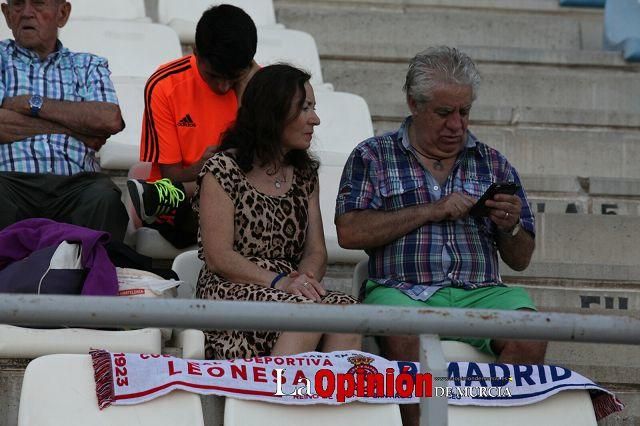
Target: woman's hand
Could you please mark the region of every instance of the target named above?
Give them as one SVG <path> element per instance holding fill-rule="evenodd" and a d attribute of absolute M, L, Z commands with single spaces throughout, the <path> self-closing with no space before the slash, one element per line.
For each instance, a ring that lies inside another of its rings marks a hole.
<path fill-rule="evenodd" d="M 326 295 L 326 291 L 321 284 L 314 277 L 312 273 L 301 273 L 294 271 L 287 276 L 282 278 L 276 283 L 275 287 L 290 294 L 299 295 L 306 297 L 316 302 L 320 302 L 322 296 Z"/>

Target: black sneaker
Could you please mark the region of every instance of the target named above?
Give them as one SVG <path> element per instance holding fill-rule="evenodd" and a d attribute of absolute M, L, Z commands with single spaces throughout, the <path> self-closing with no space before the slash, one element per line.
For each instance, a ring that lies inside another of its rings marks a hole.
<path fill-rule="evenodd" d="M 141 221 L 147 224 L 151 224 L 155 222 L 158 215 L 165 215 L 176 209 L 185 199 L 185 195 L 184 191 L 174 186 L 170 179 L 164 178 L 151 183 L 142 180 L 132 179 L 127 180 L 127 187 L 135 210 Z"/>

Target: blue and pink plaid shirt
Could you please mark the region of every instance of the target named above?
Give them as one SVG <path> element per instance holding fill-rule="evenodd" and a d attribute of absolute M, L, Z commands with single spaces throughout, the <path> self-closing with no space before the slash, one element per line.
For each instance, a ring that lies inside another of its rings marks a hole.
<path fill-rule="evenodd" d="M 351 154 L 344 168 L 337 199 L 336 216 L 355 210 L 370 209 L 392 211 L 412 206 L 433 203 L 454 192 L 464 192 L 478 199 L 493 182 L 520 182 L 517 172 L 499 152 L 480 142 L 469 131 L 465 148 L 459 156 L 446 182 L 441 186 L 421 164 L 409 142 L 408 132 L 409 116 L 397 131 L 369 139 L 359 144 Z M 453 286 L 468 289 L 501 284 L 496 244 L 497 228 L 489 219 L 469 217 L 461 220 L 428 223 L 406 235 L 384 246 L 369 251 L 369 278 L 382 285 L 397 288 L 415 300 L 426 300 L 442 287 Z M 521 227 L 535 236 L 535 221 L 525 194 L 522 188 L 517 194 L 522 199 Z"/>
<path fill-rule="evenodd" d="M 35 53 L 17 45 L 13 39 L 0 41 L 0 104 L 4 98 L 37 94 L 45 98 L 77 102 L 92 101 L 118 103 L 106 59 L 87 53 L 72 53 L 58 41 L 56 51 L 42 61 Z M 65 134 L 42 134 L 8 144 L 0 144 L 0 172 L 50 173 L 60 175 L 72 175 L 77 173 L 99 171 L 99 167 L 94 150 L 87 147 L 80 141 Z"/>

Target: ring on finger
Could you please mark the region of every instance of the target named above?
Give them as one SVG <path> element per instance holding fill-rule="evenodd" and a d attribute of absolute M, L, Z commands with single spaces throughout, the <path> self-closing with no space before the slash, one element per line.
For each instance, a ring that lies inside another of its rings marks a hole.
<path fill-rule="evenodd" d="M 505 212 L 504 219 L 505 217 L 505 219 L 509 217 L 510 213 L 509 215 L 509 212 Z"/>
<path fill-rule="evenodd" d="M 305 281 L 302 285 L 306 288 L 309 284 L 309 282 Z"/>

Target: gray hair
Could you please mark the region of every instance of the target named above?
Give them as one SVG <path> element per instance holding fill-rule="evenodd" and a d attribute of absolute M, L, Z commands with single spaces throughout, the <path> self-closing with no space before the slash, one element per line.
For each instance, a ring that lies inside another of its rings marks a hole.
<path fill-rule="evenodd" d="M 417 54 L 410 62 L 403 89 L 418 105 L 423 105 L 431 101 L 433 91 L 439 86 L 445 84 L 452 84 L 470 86 L 472 90 L 472 99 L 475 100 L 481 79 L 475 64 L 469 56 L 455 48 L 443 46 L 429 48 Z"/>

